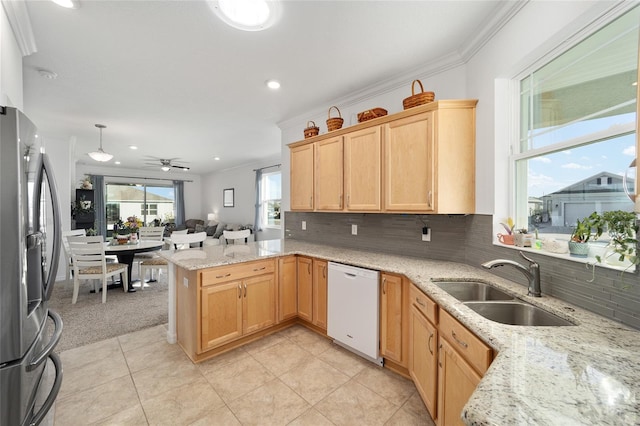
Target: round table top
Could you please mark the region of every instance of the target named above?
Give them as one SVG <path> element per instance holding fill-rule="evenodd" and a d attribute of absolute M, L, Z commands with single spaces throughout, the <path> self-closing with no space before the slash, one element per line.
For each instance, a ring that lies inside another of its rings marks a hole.
<path fill-rule="evenodd" d="M 152 240 L 140 240 L 136 243 L 118 244 L 113 245 L 109 242 L 105 242 L 105 254 L 123 254 L 128 252 L 131 253 L 139 253 L 151 251 L 158 250 L 164 245 L 164 241 Z"/>

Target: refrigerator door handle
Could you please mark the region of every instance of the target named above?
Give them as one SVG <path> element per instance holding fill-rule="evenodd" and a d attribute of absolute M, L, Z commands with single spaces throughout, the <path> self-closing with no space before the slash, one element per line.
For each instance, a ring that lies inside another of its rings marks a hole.
<path fill-rule="evenodd" d="M 51 338 L 49 342 L 46 347 L 42 350 L 40 354 L 36 355 L 26 368 L 27 371 L 31 371 L 35 369 L 51 355 L 53 350 L 59 341 L 62 333 L 63 327 L 63 323 L 61 318 L 59 314 L 53 310 L 49 309 L 48 316 L 53 320 L 55 329 Z"/>
<path fill-rule="evenodd" d="M 48 357 L 51 359 L 55 368 L 56 376 L 51 391 L 37 413 L 34 414 L 27 424 L 31 426 L 39 425 L 50 410 L 59 392 L 62 382 L 63 371 L 62 370 L 62 363 L 57 353 L 50 353 Z"/>
<path fill-rule="evenodd" d="M 52 168 L 47 155 L 43 153 L 40 155 L 41 161 L 41 165 L 38 169 L 38 175 L 35 182 L 34 193 L 34 205 L 35 223 L 39 223 L 41 205 L 40 203 L 42 186 L 46 175 L 48 182 L 48 187 L 50 192 L 53 217 L 53 243 L 52 254 L 48 274 L 43 288 L 44 292 L 43 296 L 44 300 L 49 300 L 51 295 L 56 277 L 60 254 L 62 240 L 61 233 L 61 227 L 60 210 L 59 206 L 56 186 L 52 172 Z"/>

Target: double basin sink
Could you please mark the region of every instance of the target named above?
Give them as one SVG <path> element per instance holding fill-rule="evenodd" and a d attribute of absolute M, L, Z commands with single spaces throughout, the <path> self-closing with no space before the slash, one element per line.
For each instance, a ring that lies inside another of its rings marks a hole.
<path fill-rule="evenodd" d="M 480 315 L 490 320 L 505 324 L 527 326 L 570 326 L 574 324 L 556 315 L 538 307 L 517 299 L 513 296 L 486 283 L 471 281 L 445 281 L 433 283 L 443 290 L 462 302 L 471 309 Z"/>

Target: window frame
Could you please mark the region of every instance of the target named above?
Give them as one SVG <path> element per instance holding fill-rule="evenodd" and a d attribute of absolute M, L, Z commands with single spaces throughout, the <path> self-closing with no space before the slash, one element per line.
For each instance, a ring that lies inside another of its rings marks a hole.
<path fill-rule="evenodd" d="M 282 172 L 279 170 L 271 172 L 266 172 L 262 173 L 260 184 L 261 185 L 260 196 L 260 207 L 261 211 L 260 218 L 261 221 L 260 226 L 261 228 L 270 229 L 282 229 L 282 186 L 281 190 L 280 198 L 265 198 L 265 189 L 268 176 L 279 174 L 282 183 Z M 268 203 L 271 201 L 280 201 L 280 224 L 268 224 Z"/>

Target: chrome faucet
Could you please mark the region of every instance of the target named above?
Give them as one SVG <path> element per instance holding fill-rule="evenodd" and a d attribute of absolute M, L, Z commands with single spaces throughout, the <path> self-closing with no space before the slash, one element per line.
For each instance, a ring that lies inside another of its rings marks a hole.
<path fill-rule="evenodd" d="M 510 265 L 516 268 L 526 276 L 529 282 L 528 287 L 528 295 L 535 297 L 541 297 L 540 272 L 539 264 L 533 260 L 524 255 L 522 251 L 519 251 L 520 256 L 529 262 L 528 268 L 517 262 L 506 259 L 498 259 L 483 263 L 482 267 L 489 269 L 506 265 Z"/>

